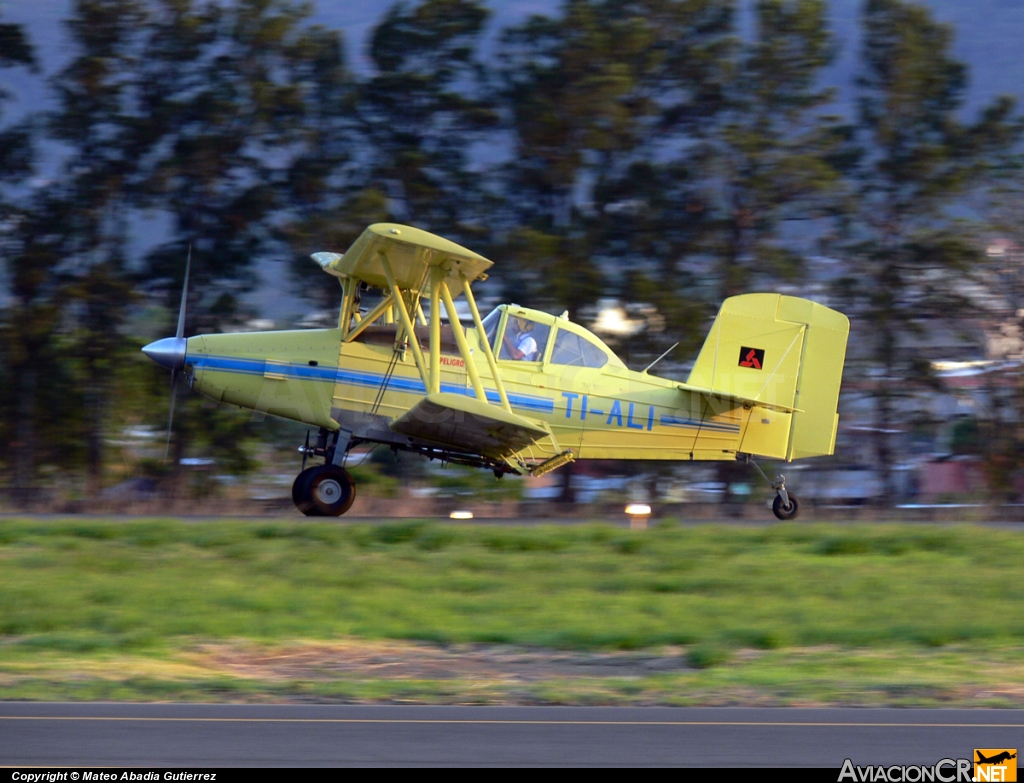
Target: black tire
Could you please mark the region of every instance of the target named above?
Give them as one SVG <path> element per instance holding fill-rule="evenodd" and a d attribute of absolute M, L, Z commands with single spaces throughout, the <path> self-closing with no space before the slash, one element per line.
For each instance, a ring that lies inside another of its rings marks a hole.
<path fill-rule="evenodd" d="M 790 520 L 794 519 L 798 516 L 800 507 L 798 498 L 793 493 L 787 493 L 790 504 L 788 508 L 783 505 L 781 496 L 776 495 L 772 506 L 773 512 L 778 519 L 783 520 Z"/>
<path fill-rule="evenodd" d="M 334 465 L 325 465 L 314 468 L 301 488 L 302 498 L 297 505 L 302 512 L 309 516 L 339 516 L 345 513 L 353 504 L 355 497 L 355 484 L 349 473 L 342 468 Z"/>
<path fill-rule="evenodd" d="M 298 475 L 293 483 L 292 492 L 293 501 L 296 507 L 304 514 L 308 516 L 321 516 L 319 510 L 310 502 L 310 498 L 308 485 L 313 473 L 317 470 L 319 466 L 314 466 L 305 469 Z"/>

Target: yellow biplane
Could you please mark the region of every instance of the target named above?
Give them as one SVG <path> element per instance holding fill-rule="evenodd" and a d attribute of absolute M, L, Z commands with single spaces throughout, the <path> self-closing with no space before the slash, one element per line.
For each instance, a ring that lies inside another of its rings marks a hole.
<path fill-rule="evenodd" d="M 175 337 L 155 341 L 142 351 L 175 373 L 183 370 L 192 388 L 212 399 L 319 427 L 316 443 L 302 445 L 303 467 L 292 487 L 295 504 L 305 515 L 341 515 L 351 507 L 355 485 L 344 465 L 353 445 L 374 442 L 450 462 L 478 466 L 495 472 L 539 476 L 578 459 L 705 461 L 768 458 L 784 461 L 833 453 L 838 423 L 837 405 L 850 323 L 844 315 L 808 300 L 776 294 L 747 294 L 725 300 L 686 383 L 630 370 L 599 338 L 571 320 L 508 303 L 481 317 L 470 284 L 484 279 L 493 262 L 451 241 L 409 226 L 383 223 L 369 226 L 346 253 L 315 253 L 312 259 L 341 282 L 343 292 L 338 328 L 183 336 L 185 292 Z M 795 518 L 799 505 L 780 475 L 774 482 L 776 517 Z M 453 300 L 464 295 L 473 323 L 463 327 Z M 364 312 L 362 294 L 379 289 L 380 300 Z M 309 456 L 324 457 L 323 465 L 305 467 Z"/>

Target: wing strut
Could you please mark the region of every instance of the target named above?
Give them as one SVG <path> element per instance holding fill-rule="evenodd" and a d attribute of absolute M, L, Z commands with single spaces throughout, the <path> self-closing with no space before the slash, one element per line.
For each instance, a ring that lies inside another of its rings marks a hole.
<path fill-rule="evenodd" d="M 342 339 L 346 342 L 351 342 L 383 314 L 385 314 L 390 311 L 393 304 L 394 295 L 389 293 L 353 327 L 347 330 Z M 348 323 L 341 327 L 347 329 Z"/>
<path fill-rule="evenodd" d="M 379 257 L 391 291 L 395 306 L 398 310 L 401 322 L 407 333 L 410 337 L 409 344 L 412 350 L 413 356 L 423 382 L 429 388 L 430 381 L 418 340 L 415 335 L 415 330 L 403 297 L 397 283 L 391 266 L 384 252 L 379 252 Z"/>
<path fill-rule="evenodd" d="M 502 408 L 511 414 L 512 410 L 497 367 L 495 358 L 487 337 L 471 288 L 469 280 L 463 274 L 462 279 L 464 293 L 472 315 L 479 339 L 480 345 L 486 357 L 491 374 L 501 402 Z M 471 366 L 467 358 L 467 367 Z"/>
<path fill-rule="evenodd" d="M 446 282 L 440 281 L 439 292 L 443 300 L 455 338 L 457 345 L 462 356 L 472 385 L 477 398 L 487 405 L 488 401 L 477 370 L 475 363 L 472 359 L 462 326 L 459 319 L 451 294 Z M 468 292 L 468 283 L 465 288 Z M 434 307 L 432 303 L 432 313 Z M 485 341 L 486 336 L 482 336 Z"/>
<path fill-rule="evenodd" d="M 430 299 L 431 307 L 429 329 L 429 350 L 430 382 L 427 388 L 429 394 L 435 394 L 440 392 L 440 355 L 441 351 L 440 340 L 440 288 L 442 284 L 442 270 L 432 266 L 430 278 Z M 468 367 L 469 359 L 464 355 L 463 357 Z"/>

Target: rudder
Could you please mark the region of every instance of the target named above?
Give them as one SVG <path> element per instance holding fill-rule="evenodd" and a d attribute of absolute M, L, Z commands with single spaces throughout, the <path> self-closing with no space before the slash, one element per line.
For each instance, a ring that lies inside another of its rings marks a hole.
<path fill-rule="evenodd" d="M 787 460 L 834 454 L 839 416 L 837 410 L 849 330 L 849 320 L 844 314 L 808 300 L 783 296 L 780 299 L 779 316 L 787 320 L 803 322 L 807 326 L 796 396 L 793 408 L 799 409 L 794 414 Z"/>

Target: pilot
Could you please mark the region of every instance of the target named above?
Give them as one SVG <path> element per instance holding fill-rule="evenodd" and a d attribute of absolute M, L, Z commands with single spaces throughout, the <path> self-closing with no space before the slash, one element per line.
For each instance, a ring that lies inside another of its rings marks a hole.
<path fill-rule="evenodd" d="M 536 340 L 530 333 L 534 329 L 534 324 L 531 320 L 516 316 L 514 323 L 517 329 L 516 343 L 514 346 L 510 343 L 507 333 L 505 337 L 506 346 L 513 359 L 524 361 L 537 361 L 539 352 Z"/>

